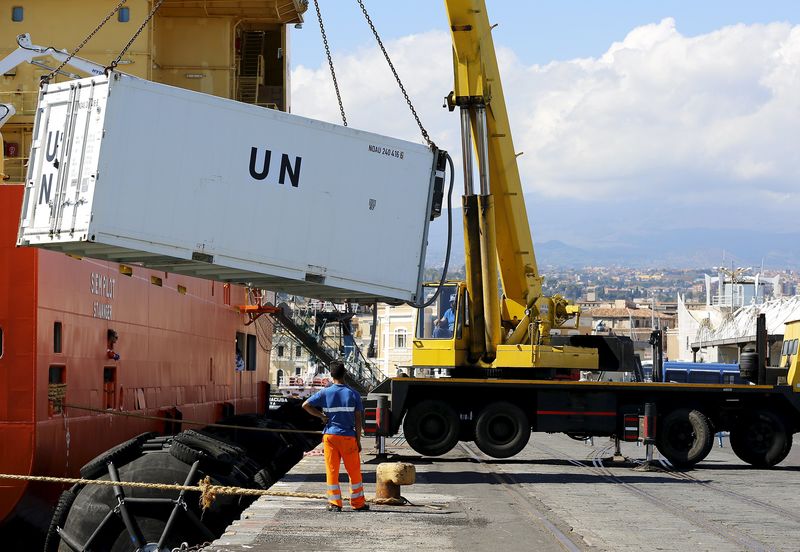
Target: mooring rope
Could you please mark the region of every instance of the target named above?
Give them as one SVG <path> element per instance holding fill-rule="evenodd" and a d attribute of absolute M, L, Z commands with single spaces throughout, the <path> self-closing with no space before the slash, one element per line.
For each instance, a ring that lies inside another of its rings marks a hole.
<path fill-rule="evenodd" d="M 307 493 L 246 488 L 231 486 L 216 485 L 211 483 L 211 479 L 208 475 L 195 485 L 187 485 L 103 480 L 10 474 L 0 474 L 0 480 L 19 480 L 36 482 L 87 485 L 114 486 L 143 489 L 200 492 L 200 505 L 205 510 L 210 506 L 218 495 L 270 496 L 318 499 L 326 499 L 325 495 L 317 493 Z"/>
<path fill-rule="evenodd" d="M 129 412 L 75 405 L 62 403 L 62 408 L 68 408 L 118 416 L 142 419 L 208 427 L 266 432 L 281 433 L 292 433 L 322 435 L 322 431 L 316 430 L 281 429 L 273 428 L 253 427 L 228 424 L 210 423 L 198 421 L 146 415 Z"/>
<path fill-rule="evenodd" d="M 160 483 L 134 482 L 41 476 L 9 474 L 0 474 L 0 480 L 15 480 L 50 483 L 106 486 L 135 488 L 157 490 L 167 490 L 193 492 L 200 492 L 200 506 L 204 510 L 210 507 L 218 495 L 264 496 L 302 498 L 321 500 L 327 500 L 327 496 L 319 493 L 308 493 L 292 491 L 281 491 L 246 488 L 213 484 L 210 477 L 206 476 L 195 485 L 164 484 Z M 378 504 L 398 505 L 411 504 L 408 500 L 401 497 L 400 499 L 390 498 L 371 498 L 366 501 Z"/>

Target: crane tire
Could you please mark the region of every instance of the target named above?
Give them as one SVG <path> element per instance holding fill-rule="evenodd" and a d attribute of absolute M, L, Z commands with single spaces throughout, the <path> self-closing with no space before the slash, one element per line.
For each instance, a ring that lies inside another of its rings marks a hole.
<path fill-rule="evenodd" d="M 786 458 L 792 447 L 792 435 L 783 417 L 771 410 L 765 409 L 759 409 L 743 417 L 730 431 L 730 441 L 731 447 L 736 456 L 745 462 L 759 468 L 767 468 L 775 466 Z"/>
<path fill-rule="evenodd" d="M 478 415 L 475 426 L 475 443 L 480 450 L 489 456 L 496 458 L 509 458 L 520 452 L 528 443 L 531 433 L 531 424 L 524 412 L 519 406 L 505 401 L 499 401 L 487 405 Z"/>
<path fill-rule="evenodd" d="M 690 468 L 707 457 L 713 447 L 714 433 L 708 418 L 699 410 L 688 408 L 678 408 L 669 412 L 661 419 L 656 432 L 656 446 L 660 453 L 676 468 Z"/>
<path fill-rule="evenodd" d="M 113 462 L 117 468 L 138 457 L 141 453 L 144 442 L 158 435 L 154 432 L 146 432 L 113 447 L 105 451 L 83 466 L 80 470 L 80 474 L 83 479 L 96 479 L 108 473 L 108 463 Z"/>
<path fill-rule="evenodd" d="M 405 438 L 412 449 L 424 456 L 439 456 L 448 452 L 458 443 L 459 437 L 460 423 L 458 415 L 451 405 L 444 401 L 428 399 L 420 402 L 410 407 L 406 414 L 403 426 Z"/>
<path fill-rule="evenodd" d="M 57 552 L 59 544 L 61 540 L 57 529 L 63 527 L 67 519 L 70 510 L 82 486 L 75 485 L 72 487 L 62 492 L 57 503 L 46 534 L 44 548 L 44 552 Z"/>

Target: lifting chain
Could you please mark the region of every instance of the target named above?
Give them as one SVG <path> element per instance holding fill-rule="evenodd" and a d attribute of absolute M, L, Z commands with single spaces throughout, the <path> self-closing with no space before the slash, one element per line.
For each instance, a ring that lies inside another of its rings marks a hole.
<path fill-rule="evenodd" d="M 119 63 L 123 55 L 124 55 L 141 33 L 160 7 L 164 0 L 157 0 L 148 15 L 126 45 L 121 51 L 115 60 L 112 61 L 110 65 L 105 68 L 106 74 L 115 69 Z"/>
<path fill-rule="evenodd" d="M 335 72 L 327 37 L 322 18 L 318 0 L 314 0 L 318 20 L 329 67 L 337 98 L 338 103 L 344 127 L 348 126 L 341 96 Z"/>
<path fill-rule="evenodd" d="M 426 143 L 430 147 L 436 147 L 435 143 L 431 140 L 427 131 L 422 124 L 418 115 L 400 78 L 378 33 L 370 17 L 364 4 L 363 0 L 357 0 L 363 14 L 390 68 L 401 91 L 412 114 L 417 124 Z"/>
<path fill-rule="evenodd" d="M 71 59 L 77 54 L 110 19 L 115 13 L 117 13 L 127 0 L 120 0 L 116 7 L 110 12 L 106 16 L 97 26 L 68 56 L 59 66 L 48 74 L 41 77 L 40 85 L 48 84 L 53 77 L 60 72 L 63 67 L 68 64 Z"/>
<path fill-rule="evenodd" d="M 211 542 L 207 541 L 193 546 L 189 546 L 186 542 L 182 543 L 180 547 L 173 548 L 171 552 L 196 552 L 201 551 L 212 544 Z"/>

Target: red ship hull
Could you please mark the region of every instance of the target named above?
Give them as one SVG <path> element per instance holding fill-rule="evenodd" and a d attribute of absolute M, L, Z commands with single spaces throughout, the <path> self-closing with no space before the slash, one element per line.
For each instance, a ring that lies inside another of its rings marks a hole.
<path fill-rule="evenodd" d="M 15 247 L 23 190 L 21 185 L 0 185 L 0 473 L 76 477 L 81 466 L 104 450 L 144 431 L 165 431 L 165 423 L 119 415 L 129 413 L 162 416 L 180 413 L 183 419 L 211 423 L 230 413 L 264 412 L 268 398 L 270 330 L 257 335 L 235 306 L 246 303 L 246 288 L 113 263 L 73 258 L 59 253 Z M 53 501 L 62 487 L 2 481 L 0 485 L 0 521 L 16 515 L 26 519 L 49 518 L 50 510 L 39 506 Z M 247 371 L 235 371 L 237 332 L 247 360 Z M 108 358 L 107 332 L 112 328 L 120 338 L 113 348 L 119 359 Z M 59 407 L 59 398 L 66 404 L 103 410 L 99 412 Z"/>

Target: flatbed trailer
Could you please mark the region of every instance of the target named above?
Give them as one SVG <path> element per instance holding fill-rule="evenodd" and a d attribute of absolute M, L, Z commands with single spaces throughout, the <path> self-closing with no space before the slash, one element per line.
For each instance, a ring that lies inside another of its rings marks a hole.
<path fill-rule="evenodd" d="M 800 431 L 800 393 L 793 392 L 790 385 L 748 385 L 528 380 L 397 377 L 386 380 L 369 395 L 377 401 L 376 420 L 379 434 L 394 435 L 402 430 L 409 444 L 419 453 L 434 456 L 446 453 L 460 441 L 473 441 L 487 455 L 498 458 L 511 457 L 524 448 L 533 432 L 564 433 L 575 438 L 610 436 L 633 442 L 641 437 L 640 421 L 648 404 L 655 407 L 655 441 L 659 452 L 677 467 L 689 467 L 703 460 L 711 450 L 715 432 L 730 431 L 732 451 L 740 458 L 756 467 L 771 467 L 783 460 L 790 451 L 793 434 Z"/>

